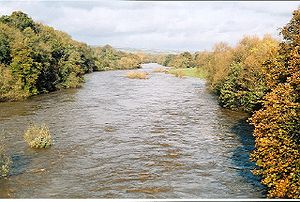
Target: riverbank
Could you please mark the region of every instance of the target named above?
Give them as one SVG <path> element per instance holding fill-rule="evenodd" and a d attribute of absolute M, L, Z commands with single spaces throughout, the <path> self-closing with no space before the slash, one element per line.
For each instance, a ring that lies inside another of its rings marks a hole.
<path fill-rule="evenodd" d="M 207 75 L 207 74 L 202 68 L 198 68 L 194 67 L 195 68 L 169 68 L 166 70 L 166 74 L 167 73 L 175 75 L 179 75 L 179 74 L 183 76 L 198 78 L 202 79 L 206 79 Z"/>

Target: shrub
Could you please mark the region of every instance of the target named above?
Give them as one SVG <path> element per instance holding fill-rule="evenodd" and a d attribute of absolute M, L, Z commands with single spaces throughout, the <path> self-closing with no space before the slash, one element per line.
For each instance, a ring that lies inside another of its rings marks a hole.
<path fill-rule="evenodd" d="M 261 99 L 266 94 L 267 88 L 263 82 L 257 81 L 252 83 L 252 85 L 247 85 L 245 81 L 244 82 L 245 78 L 249 79 L 249 77 L 242 76 L 244 71 L 242 65 L 238 63 L 239 64 L 233 64 L 230 68 L 229 74 L 226 79 L 222 84 L 220 88 L 219 102 L 223 107 L 235 110 L 242 110 L 247 112 L 251 112 L 256 110 L 261 107 Z"/>
<path fill-rule="evenodd" d="M 132 71 L 127 73 L 127 78 L 134 79 L 148 79 L 148 73 L 146 72 L 136 71 Z"/>
<path fill-rule="evenodd" d="M 4 147 L 3 145 L 0 145 L 0 178 L 5 177 L 9 174 L 9 172 L 11 164 L 11 159 L 7 156 L 5 152 Z"/>
<path fill-rule="evenodd" d="M 39 126 L 35 125 L 29 126 L 24 135 L 24 139 L 28 144 L 31 148 L 47 148 L 51 146 L 52 145 L 52 141 L 51 136 L 49 129 L 46 125 L 42 124 L 44 125 Z"/>
<path fill-rule="evenodd" d="M 82 86 L 82 82 L 85 80 L 83 78 L 78 76 L 74 73 L 72 72 L 66 79 L 66 80 L 62 86 L 65 88 L 78 88 Z"/>

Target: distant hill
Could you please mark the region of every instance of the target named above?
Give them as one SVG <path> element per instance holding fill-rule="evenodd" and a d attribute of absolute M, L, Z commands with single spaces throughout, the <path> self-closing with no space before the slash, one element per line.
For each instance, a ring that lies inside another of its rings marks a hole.
<path fill-rule="evenodd" d="M 140 49 L 133 48 L 123 47 L 115 47 L 116 49 L 121 51 L 134 53 L 139 52 L 141 52 L 153 54 L 176 54 L 181 52 L 179 51 L 175 51 L 169 50 L 165 51 L 159 50 L 142 48 Z"/>
<path fill-rule="evenodd" d="M 181 53 L 181 51 L 177 51 L 169 50 L 164 51 L 156 49 L 149 49 L 143 48 L 137 49 L 139 48 L 122 47 L 113 47 L 114 49 L 125 52 L 134 53 L 138 53 L 140 52 L 152 54 L 176 54 Z M 92 46 L 95 47 L 102 47 L 106 45 L 98 45 L 96 46 Z"/>

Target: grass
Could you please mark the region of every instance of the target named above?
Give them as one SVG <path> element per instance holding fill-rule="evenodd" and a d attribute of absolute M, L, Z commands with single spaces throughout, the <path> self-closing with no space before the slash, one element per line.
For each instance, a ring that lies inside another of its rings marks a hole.
<path fill-rule="evenodd" d="M 148 79 L 148 74 L 147 72 L 139 71 L 132 71 L 128 72 L 126 76 L 128 77 L 126 78 L 135 79 Z"/>
<path fill-rule="evenodd" d="M 48 127 L 44 124 L 40 126 L 36 125 L 29 126 L 24 135 L 24 139 L 31 148 L 47 148 L 51 146 L 52 144 L 52 140 L 50 132 Z"/>
<path fill-rule="evenodd" d="M 182 78 L 185 76 L 190 77 L 200 78 L 202 79 L 206 78 L 206 73 L 203 69 L 199 68 L 173 68 L 169 70 L 168 69 L 167 73 L 172 74 L 177 77 Z"/>
<path fill-rule="evenodd" d="M 186 68 L 184 69 L 183 69 L 185 76 L 199 78 L 203 79 L 206 78 L 207 75 L 206 74 L 205 70 L 204 70 L 201 68 Z"/>
<path fill-rule="evenodd" d="M 171 70 L 170 68 L 167 72 L 166 70 L 166 73 L 174 75 L 175 77 L 182 78 L 185 76 L 183 69 L 173 68 Z"/>

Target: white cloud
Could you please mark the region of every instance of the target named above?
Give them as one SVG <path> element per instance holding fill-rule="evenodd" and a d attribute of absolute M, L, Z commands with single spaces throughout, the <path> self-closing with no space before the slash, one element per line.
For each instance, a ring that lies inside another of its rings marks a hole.
<path fill-rule="evenodd" d="M 266 33 L 270 33 L 274 36 L 278 35 L 278 29 L 287 23 L 291 17 L 292 11 L 298 8 L 299 2 L 163 2 L 99 1 L 55 1 L 51 2 L 47 1 L 32 1 L 22 2 L 0 1 L 0 14 L 9 14 L 15 10 L 21 10 L 29 14 L 34 19 L 42 22 L 68 33 L 76 39 L 94 45 L 110 44 L 117 47 L 122 47 L 143 48 L 161 50 L 194 50 L 210 49 L 214 43 L 224 41 L 233 44 L 245 35 L 257 35 L 261 36 Z"/>

